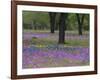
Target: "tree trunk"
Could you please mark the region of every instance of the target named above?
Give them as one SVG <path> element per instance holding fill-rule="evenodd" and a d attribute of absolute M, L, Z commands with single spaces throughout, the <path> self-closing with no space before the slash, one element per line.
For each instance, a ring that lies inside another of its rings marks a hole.
<path fill-rule="evenodd" d="M 84 19 L 84 15 L 82 15 L 81 19 L 79 15 L 80 14 L 76 14 L 78 22 L 78 29 L 79 35 L 82 35 L 82 28 Z"/>
<path fill-rule="evenodd" d="M 34 20 L 33 22 L 34 26 L 34 30 L 38 29 L 36 27 L 36 21 Z"/>
<path fill-rule="evenodd" d="M 54 33 L 55 27 L 56 14 L 57 13 L 53 13 L 49 12 L 50 20 L 50 27 L 51 33 Z"/>
<path fill-rule="evenodd" d="M 67 14 L 63 13 L 60 14 L 59 27 L 59 44 L 64 44 L 65 42 L 65 32 L 66 20 Z"/>

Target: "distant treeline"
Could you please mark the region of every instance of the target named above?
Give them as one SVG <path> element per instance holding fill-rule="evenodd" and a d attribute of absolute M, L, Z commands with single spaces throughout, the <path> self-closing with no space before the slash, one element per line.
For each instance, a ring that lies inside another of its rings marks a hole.
<path fill-rule="evenodd" d="M 42 30 L 50 30 L 50 24 L 51 26 L 50 21 L 50 13 L 48 12 L 39 12 L 27 11 L 23 11 L 23 28 L 26 29 Z M 80 20 L 82 17 L 83 16 L 84 16 L 84 20 L 82 26 L 83 24 L 82 29 L 85 30 L 89 30 L 89 14 L 83 14 L 69 13 L 63 13 L 67 15 L 66 23 L 65 30 L 78 30 L 79 23 L 78 22 L 78 16 Z M 58 30 L 59 28 L 59 19 L 60 13 L 56 13 L 56 17 L 54 18 L 55 20 L 55 30 Z"/>

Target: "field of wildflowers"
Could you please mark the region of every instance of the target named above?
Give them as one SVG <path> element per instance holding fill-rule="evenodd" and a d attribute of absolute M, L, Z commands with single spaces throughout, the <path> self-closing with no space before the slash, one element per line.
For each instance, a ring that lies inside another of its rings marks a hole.
<path fill-rule="evenodd" d="M 53 34 L 48 31 L 38 31 L 24 30 L 23 33 L 23 48 L 22 65 L 23 69 L 30 68 L 40 68 L 55 67 L 59 67 L 76 66 L 84 66 L 89 65 L 89 34 L 88 32 L 84 32 L 83 35 L 79 36 L 77 32 L 73 31 L 66 31 L 65 36 L 65 44 L 58 44 L 58 33 L 57 31 Z"/>

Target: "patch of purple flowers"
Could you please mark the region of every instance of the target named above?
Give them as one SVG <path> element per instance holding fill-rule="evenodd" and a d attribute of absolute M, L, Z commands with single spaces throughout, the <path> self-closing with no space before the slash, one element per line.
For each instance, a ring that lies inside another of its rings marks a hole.
<path fill-rule="evenodd" d="M 40 49 L 41 50 L 37 49 L 35 48 L 37 47 L 31 47 L 29 48 L 24 48 L 23 51 L 23 61 L 24 65 L 23 63 L 23 68 L 31 68 L 35 66 L 36 65 L 38 65 L 42 63 L 43 64 L 47 63 L 49 59 L 51 59 L 55 61 L 60 60 L 67 59 L 71 60 L 71 59 L 75 61 L 88 62 L 89 62 L 89 48 L 84 48 L 86 47 L 82 48 L 79 47 L 75 48 L 77 47 L 74 48 L 73 46 L 73 50 L 72 53 L 70 50 L 66 51 L 67 50 L 63 51 L 65 50 L 52 50 L 48 49 L 50 50 L 46 50 L 42 49 L 44 50 Z M 34 64 L 35 62 L 35 65 L 29 66 L 26 65 L 33 64 Z M 73 51 L 75 51 L 78 53 L 73 53 Z M 72 46 L 71 48 L 67 47 L 72 50 Z M 81 64 L 76 64 L 78 66 Z M 56 61 L 55 63 L 57 63 Z M 46 67 L 45 65 L 44 67 Z M 67 65 L 67 62 L 66 63 Z"/>

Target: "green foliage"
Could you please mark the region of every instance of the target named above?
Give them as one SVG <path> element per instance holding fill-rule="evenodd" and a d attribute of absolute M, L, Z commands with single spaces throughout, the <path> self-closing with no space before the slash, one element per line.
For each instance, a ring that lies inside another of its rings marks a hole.
<path fill-rule="evenodd" d="M 27 11 L 23 11 L 23 20 L 24 26 L 25 24 L 28 28 L 29 26 L 28 25 L 29 23 L 31 27 L 35 27 L 33 26 L 39 27 L 37 26 L 42 27 L 44 26 L 49 27 L 49 17 L 47 12 L 39 12 Z M 26 28 L 25 26 L 24 28 Z"/>
<path fill-rule="evenodd" d="M 78 24 L 77 20 L 76 15 L 75 13 L 69 13 L 68 16 L 69 14 L 68 18 L 68 22 L 66 19 L 67 27 L 66 25 L 67 29 L 68 30 L 78 30 Z M 83 23 L 83 25 L 82 29 L 85 30 L 89 30 L 89 14 L 80 14 L 80 19 L 82 15 L 85 15 Z"/>
<path fill-rule="evenodd" d="M 68 22 L 66 19 L 67 26 L 67 30 L 77 30 L 78 28 L 78 26 L 76 18 L 76 14 L 74 13 L 69 13 L 68 16 Z"/>
<path fill-rule="evenodd" d="M 27 11 L 23 11 L 23 19 L 25 23 L 29 22 L 28 23 L 32 21 L 33 20 L 43 23 L 43 22 L 46 23 L 49 21 L 48 14 L 49 13 L 43 12 L 39 12 Z"/>
<path fill-rule="evenodd" d="M 84 22 L 83 29 L 88 31 L 89 29 L 89 25 L 90 27 L 89 22 L 90 24 L 89 18 L 89 14 L 86 14 L 85 17 Z"/>
<path fill-rule="evenodd" d="M 48 12 L 41 12 L 27 11 L 23 11 L 23 23 L 24 29 L 35 29 L 39 30 L 41 29 L 45 29 L 48 30 L 46 29 L 50 30 L 50 23 L 49 19 L 50 19 Z M 66 14 L 65 12 L 66 16 L 68 14 L 68 18 L 66 20 L 66 30 L 78 30 L 78 24 L 76 16 L 76 13 L 68 13 Z M 83 30 L 87 30 L 88 32 L 89 28 L 89 14 L 84 14 L 85 15 L 84 20 L 83 27 L 82 28 Z M 58 30 L 59 28 L 59 19 L 60 13 L 57 13 L 56 18 L 56 23 L 55 30 Z M 80 16 L 83 15 L 83 14 L 80 14 Z"/>

